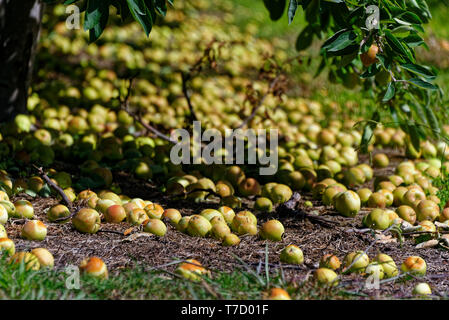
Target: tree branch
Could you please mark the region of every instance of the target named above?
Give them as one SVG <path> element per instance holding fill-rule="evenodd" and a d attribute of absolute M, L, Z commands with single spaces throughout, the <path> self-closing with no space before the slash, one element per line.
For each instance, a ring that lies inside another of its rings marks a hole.
<path fill-rule="evenodd" d="M 41 167 L 37 167 L 36 165 L 33 165 L 38 172 L 39 174 L 46 183 L 52 188 L 60 194 L 63 200 L 66 204 L 68 208 L 69 208 L 71 212 L 73 208 L 73 204 L 70 200 L 65 193 L 62 188 L 61 188 L 51 180 Z"/>

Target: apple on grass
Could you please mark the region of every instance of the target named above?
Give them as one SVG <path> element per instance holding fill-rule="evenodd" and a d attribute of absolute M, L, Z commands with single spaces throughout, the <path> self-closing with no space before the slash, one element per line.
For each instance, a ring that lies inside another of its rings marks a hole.
<path fill-rule="evenodd" d="M 26 270 L 32 270 L 36 271 L 40 269 L 40 264 L 38 258 L 33 254 L 29 252 L 18 252 L 11 256 L 10 260 L 10 264 L 21 265 L 19 264 L 24 264 Z"/>
<path fill-rule="evenodd" d="M 50 251 L 44 248 L 36 248 L 31 250 L 31 253 L 35 255 L 40 263 L 40 268 L 44 267 L 48 268 L 53 269 L 54 265 L 54 258 Z"/>
<path fill-rule="evenodd" d="M 0 238 L 0 252 L 5 252 L 9 255 L 11 256 L 15 254 L 15 246 L 14 242 L 10 239 L 5 237 L 6 238 Z"/>
<path fill-rule="evenodd" d="M 281 288 L 272 288 L 269 293 L 268 298 L 268 300 L 291 300 L 291 298 L 287 291 Z"/>
<path fill-rule="evenodd" d="M 108 277 L 108 272 L 107 267 L 103 260 L 101 258 L 97 257 L 93 257 L 85 258 L 80 264 L 79 268 L 81 272 L 82 273 L 89 276 L 96 277 L 94 278 L 107 279 Z"/>
<path fill-rule="evenodd" d="M 185 262 L 181 263 L 177 268 L 175 272 L 180 275 L 187 279 L 194 281 L 200 281 L 202 277 L 202 276 L 209 275 L 210 273 L 207 269 L 203 267 L 199 261 L 195 259 L 189 259 Z"/>

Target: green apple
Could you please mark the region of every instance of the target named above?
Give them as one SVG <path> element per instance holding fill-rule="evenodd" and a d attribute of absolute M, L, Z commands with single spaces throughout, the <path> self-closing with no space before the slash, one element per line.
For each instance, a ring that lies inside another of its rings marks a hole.
<path fill-rule="evenodd" d="M 280 261 L 290 264 L 301 264 L 304 262 L 304 258 L 302 250 L 297 246 L 292 244 L 284 248 L 281 252 L 280 257 Z"/>

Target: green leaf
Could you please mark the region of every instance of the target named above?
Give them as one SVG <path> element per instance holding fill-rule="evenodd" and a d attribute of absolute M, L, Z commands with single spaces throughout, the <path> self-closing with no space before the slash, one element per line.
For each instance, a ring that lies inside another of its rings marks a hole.
<path fill-rule="evenodd" d="M 436 75 L 431 71 L 422 66 L 414 64 L 402 64 L 401 67 L 402 68 L 407 70 L 413 73 L 417 74 L 426 78 L 427 79 L 432 80 L 436 78 Z"/>
<path fill-rule="evenodd" d="M 393 98 L 395 94 L 395 85 L 393 81 L 391 82 L 390 82 L 388 86 L 385 94 L 382 100 L 382 102 L 387 102 Z"/>
<path fill-rule="evenodd" d="M 269 12 L 270 16 L 270 19 L 274 21 L 279 20 L 282 16 L 286 6 L 286 0 L 265 0 L 263 1 L 265 5 L 265 6 Z"/>
<path fill-rule="evenodd" d="M 288 13 L 288 18 L 289 24 L 291 24 L 293 20 L 297 10 L 298 4 L 297 0 L 290 0 L 289 4 Z"/>
<path fill-rule="evenodd" d="M 143 0 L 127 0 L 128 6 L 132 15 L 137 22 L 142 26 L 147 36 L 149 35 L 152 29 L 153 21 L 152 16 L 150 12 L 146 6 Z"/>
<path fill-rule="evenodd" d="M 412 61 L 414 61 L 414 59 L 410 52 L 406 50 L 406 49 L 398 39 L 392 34 L 390 30 L 385 30 L 385 35 L 388 43 L 392 49 L 392 50 L 401 55 L 407 58 Z"/>
<path fill-rule="evenodd" d="M 164 0 L 155 0 L 155 6 L 158 13 L 165 17 L 166 16 L 167 8 L 166 1 Z"/>
<path fill-rule="evenodd" d="M 412 34 L 407 37 L 403 38 L 403 40 L 408 46 L 413 48 L 421 45 L 425 43 L 423 39 L 418 35 L 416 34 Z"/>
<path fill-rule="evenodd" d="M 418 87 L 429 90 L 437 90 L 438 88 L 438 86 L 432 84 L 426 81 L 419 78 L 413 78 L 406 81 Z"/>
<path fill-rule="evenodd" d="M 422 22 L 420 18 L 415 14 L 411 12 L 406 12 L 400 15 L 397 17 L 404 21 L 408 22 L 412 24 L 422 24 Z"/>
<path fill-rule="evenodd" d="M 329 52 L 337 52 L 342 50 L 354 44 L 357 37 L 357 36 L 354 31 L 350 30 L 344 32 L 335 34 L 334 36 L 329 39 L 323 44 L 322 49 L 324 49 Z"/>
<path fill-rule="evenodd" d="M 311 44 L 313 40 L 314 35 L 313 28 L 309 25 L 308 24 L 301 32 L 298 36 L 297 40 L 296 41 L 296 49 L 297 51 L 301 51 L 307 49 Z"/>
<path fill-rule="evenodd" d="M 96 25 L 100 23 L 100 20 L 103 13 L 102 7 L 104 7 L 104 1 L 100 0 L 89 0 L 88 3 L 86 13 L 85 12 L 84 30 L 88 30 L 92 29 Z"/>
<path fill-rule="evenodd" d="M 411 123 L 409 123 L 408 126 L 408 130 L 411 140 L 413 146 L 419 153 L 420 149 L 420 141 L 418 128 L 415 124 Z"/>
<path fill-rule="evenodd" d="M 400 38 L 404 38 L 410 35 L 410 32 L 415 30 L 412 27 L 408 26 L 399 26 L 392 30 L 391 31 L 393 35 Z"/>
<path fill-rule="evenodd" d="M 368 122 L 365 126 L 363 131 L 360 146 L 362 153 L 366 154 L 368 151 L 368 146 L 374 134 L 373 128 L 372 127 L 372 123 Z"/>

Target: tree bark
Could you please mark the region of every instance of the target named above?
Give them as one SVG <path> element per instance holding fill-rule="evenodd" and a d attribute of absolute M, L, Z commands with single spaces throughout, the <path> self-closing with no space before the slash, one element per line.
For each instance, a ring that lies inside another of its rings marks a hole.
<path fill-rule="evenodd" d="M 0 0 L 0 62 L 2 65 L 0 68 L 0 122 L 9 120 L 18 113 L 25 113 L 27 109 L 28 88 L 31 80 L 33 62 L 39 35 L 43 6 L 40 0 Z"/>

